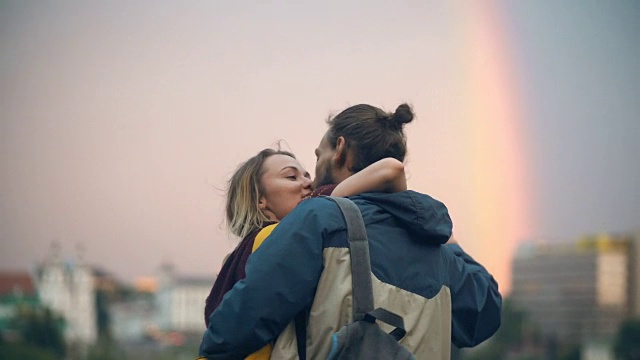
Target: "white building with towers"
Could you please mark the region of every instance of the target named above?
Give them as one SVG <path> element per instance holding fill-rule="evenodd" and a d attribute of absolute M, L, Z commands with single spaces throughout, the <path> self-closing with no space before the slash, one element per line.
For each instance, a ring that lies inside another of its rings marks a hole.
<path fill-rule="evenodd" d="M 165 264 L 161 266 L 159 278 L 158 289 L 156 296 L 157 314 L 156 322 L 159 328 L 164 331 L 177 331 L 185 333 L 191 333 L 199 335 L 206 329 L 204 319 L 204 309 L 206 299 L 214 282 L 215 278 L 208 276 L 181 276 L 177 274 L 173 265 L 169 264 Z"/>
<path fill-rule="evenodd" d="M 50 308 L 56 313 L 62 316 L 65 321 L 64 334 L 68 342 L 83 344 L 90 344 L 95 342 L 97 338 L 96 303 L 96 294 L 93 274 L 91 268 L 84 263 L 83 250 L 79 247 L 76 252 L 76 258 L 69 260 L 64 260 L 61 255 L 61 249 L 59 245 L 54 243 L 37 274 L 37 286 L 41 303 Z"/>

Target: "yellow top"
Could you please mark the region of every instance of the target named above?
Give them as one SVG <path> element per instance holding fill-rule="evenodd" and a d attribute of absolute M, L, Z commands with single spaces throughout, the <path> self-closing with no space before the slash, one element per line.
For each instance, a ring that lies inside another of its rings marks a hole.
<path fill-rule="evenodd" d="M 265 227 L 256 235 L 252 249 L 252 254 L 256 250 L 271 233 L 275 228 L 278 224 L 277 223 Z"/>
<path fill-rule="evenodd" d="M 252 254 L 256 250 L 271 233 L 277 225 L 277 223 L 268 226 L 264 228 L 256 235 L 252 250 Z M 262 348 L 256 352 L 250 355 L 245 359 L 249 360 L 266 360 L 270 359 L 270 355 L 272 351 L 273 344 L 269 343 Z"/>

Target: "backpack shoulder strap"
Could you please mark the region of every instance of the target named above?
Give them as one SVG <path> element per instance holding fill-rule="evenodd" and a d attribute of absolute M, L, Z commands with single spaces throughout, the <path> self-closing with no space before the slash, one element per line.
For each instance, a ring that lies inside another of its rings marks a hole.
<path fill-rule="evenodd" d="M 346 222 L 347 228 L 350 252 L 352 279 L 353 305 L 353 321 L 365 319 L 373 310 L 374 306 L 368 240 L 361 213 L 358 207 L 350 200 L 345 198 L 326 196 L 322 196 L 336 203 L 340 209 Z M 308 313 L 302 312 L 295 317 L 295 323 L 298 353 L 300 360 L 306 360 L 306 322 Z"/>
<path fill-rule="evenodd" d="M 352 201 L 346 198 L 334 197 L 327 197 L 338 205 L 346 222 L 349 242 L 351 263 L 353 299 L 353 314 L 354 320 L 362 320 L 366 314 L 374 309 L 370 262 L 369 247 L 366 231 L 360 210 Z"/>

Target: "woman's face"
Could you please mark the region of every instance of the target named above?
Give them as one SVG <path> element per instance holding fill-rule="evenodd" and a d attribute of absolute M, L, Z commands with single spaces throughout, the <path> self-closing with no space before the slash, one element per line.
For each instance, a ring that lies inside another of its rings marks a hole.
<path fill-rule="evenodd" d="M 295 208 L 300 201 L 312 193 L 312 181 L 309 174 L 300 164 L 297 160 L 289 156 L 280 154 L 276 154 L 266 158 L 262 166 L 263 173 L 261 180 L 263 193 L 260 199 L 259 206 L 260 208 L 270 220 L 276 221 L 280 220 Z"/>

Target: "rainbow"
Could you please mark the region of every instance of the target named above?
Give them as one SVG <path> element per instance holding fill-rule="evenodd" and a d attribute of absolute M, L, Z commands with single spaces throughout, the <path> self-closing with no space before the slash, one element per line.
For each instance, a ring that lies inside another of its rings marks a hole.
<path fill-rule="evenodd" d="M 504 18 L 494 2 L 470 2 L 465 4 L 467 10 L 472 12 L 465 33 L 468 64 L 465 76 L 470 81 L 466 98 L 471 100 L 465 115 L 471 124 L 469 151 L 473 175 L 471 192 L 474 215 L 469 229 L 481 246 L 475 248 L 473 254 L 490 269 L 498 281 L 503 294 L 508 294 L 511 287 L 511 259 L 517 243 L 531 233 L 530 195 L 531 191 L 527 166 L 526 145 L 523 126 L 521 99 L 507 35 Z"/>

